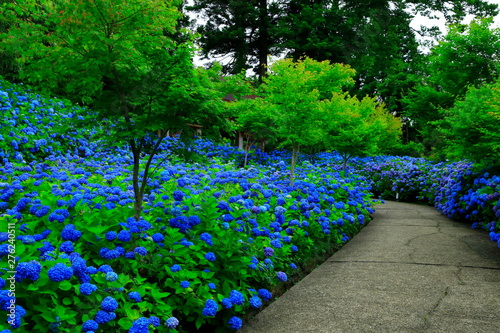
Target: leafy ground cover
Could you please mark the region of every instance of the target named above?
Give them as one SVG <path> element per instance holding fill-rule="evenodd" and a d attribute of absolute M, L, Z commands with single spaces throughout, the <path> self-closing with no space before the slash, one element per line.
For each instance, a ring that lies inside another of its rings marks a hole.
<path fill-rule="evenodd" d="M 174 153 L 179 144 L 174 140 L 166 141 L 152 165 L 162 165 L 154 171 L 150 180 L 142 220 L 132 218 L 131 158 L 126 150 L 119 147 L 101 148 L 99 137 L 106 134 L 104 129 L 76 129 L 61 135 L 56 129 L 64 119 L 78 117 L 74 108 L 61 101 L 28 93 L 21 88 L 2 83 L 0 95 L 2 114 L 0 124 L 4 137 L 0 151 L 2 158 L 0 169 L 1 256 L 0 303 L 7 320 L 0 323 L 1 332 L 52 332 L 146 332 L 193 331 L 201 327 L 224 331 L 240 328 L 244 312 L 260 308 L 273 297 L 273 292 L 312 258 L 328 248 L 345 243 L 363 226 L 373 211 L 369 188 L 363 176 L 342 177 L 335 167 L 321 167 L 305 162 L 296 170 L 299 180 L 291 187 L 286 164 L 279 160 L 287 154 L 277 151 L 271 155 L 258 152 L 252 156 L 254 166 L 244 170 L 234 167 L 241 154 L 233 148 L 201 140 L 191 149 L 205 157 L 209 163 L 183 163 Z"/>

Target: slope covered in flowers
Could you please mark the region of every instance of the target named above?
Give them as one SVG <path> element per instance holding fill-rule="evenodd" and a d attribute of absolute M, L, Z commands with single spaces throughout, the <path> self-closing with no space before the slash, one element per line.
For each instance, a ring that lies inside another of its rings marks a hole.
<path fill-rule="evenodd" d="M 286 164 L 280 161 L 287 153 L 278 151 L 270 155 L 259 152 L 253 156 L 254 166 L 246 170 L 234 167 L 240 153 L 233 148 L 201 140 L 191 149 L 206 157 L 208 163 L 192 164 L 177 161 L 172 150 L 179 144 L 173 140 L 166 141 L 154 163 L 160 163 L 165 155 L 170 157 L 154 173 L 149 182 L 143 217 L 138 222 L 132 217 L 131 156 L 124 147 L 105 148 L 99 141 L 101 129 L 73 129 L 65 134 L 58 131 L 60 120 L 78 117 L 74 109 L 55 99 L 47 99 L 3 82 L 0 89 L 1 133 L 5 138 L 1 147 L 2 161 L 0 165 L 0 306 L 6 320 L 0 321 L 0 332 L 155 332 L 195 331 L 199 327 L 228 331 L 242 326 L 242 315 L 249 310 L 260 308 L 273 297 L 273 292 L 309 260 L 328 248 L 342 245 L 360 229 L 372 211 L 369 187 L 361 176 L 341 177 L 335 167 L 321 168 L 306 162 L 297 170 L 298 180 L 290 187 Z"/>

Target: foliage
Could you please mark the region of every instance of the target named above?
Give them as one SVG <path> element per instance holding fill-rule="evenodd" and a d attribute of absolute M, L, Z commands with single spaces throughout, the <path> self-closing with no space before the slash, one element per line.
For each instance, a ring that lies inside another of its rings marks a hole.
<path fill-rule="evenodd" d="M 367 97 L 359 101 L 356 97 L 350 97 L 345 94 L 334 94 L 334 96 L 323 104 L 324 109 L 324 119 L 323 123 L 325 127 L 323 146 L 328 150 L 335 150 L 342 156 L 344 161 L 343 166 L 345 172 L 348 160 L 354 156 L 364 156 L 378 154 L 389 150 L 398 144 L 401 131 L 401 126 L 400 122 L 386 111 L 382 106 L 378 106 L 376 100 Z"/>
<path fill-rule="evenodd" d="M 265 0 L 237 1 L 217 0 L 219 1 L 194 0 L 192 6 L 187 7 L 186 9 L 200 15 L 203 19 L 204 24 L 197 26 L 196 30 L 200 35 L 198 42 L 202 47 L 202 55 L 207 59 L 222 58 L 230 61 L 224 61 L 224 72 L 230 74 L 236 74 L 251 69 L 262 79 L 266 70 L 269 54 L 277 54 L 273 50 L 273 44 L 277 43 L 277 37 L 272 34 L 274 17 L 279 10 L 276 2 Z"/>
<path fill-rule="evenodd" d="M 448 156 L 454 160 L 463 159 L 467 159 L 474 162 L 479 168 L 498 166 L 500 162 L 500 134 L 498 131 L 500 124 L 500 103 L 500 82 L 489 85 L 484 85 L 479 88 L 471 88 L 467 93 L 464 99 L 456 102 L 453 108 L 447 111 L 442 130 L 444 135 L 446 136 Z"/>
<path fill-rule="evenodd" d="M 418 130 L 421 139 L 428 151 L 435 151 L 439 154 L 446 150 L 446 144 L 442 139 L 436 129 L 435 122 L 442 120 L 446 112 L 442 112 L 454 106 L 455 101 L 464 97 L 467 90 L 470 86 L 478 87 L 483 84 L 493 82 L 498 74 L 496 55 L 500 52 L 500 30 L 491 28 L 492 19 L 483 19 L 481 20 L 474 20 L 467 26 L 457 24 L 449 26 L 449 32 L 429 54 L 424 72 L 424 80 L 409 91 L 403 99 L 405 106 L 405 115 L 413 121 Z"/>
<path fill-rule="evenodd" d="M 235 117 L 236 130 L 242 134 L 245 140 L 244 150 L 245 150 L 244 166 L 247 166 L 249 150 L 252 146 L 258 143 L 274 143 L 275 139 L 276 127 L 274 120 L 275 108 L 271 105 L 263 101 L 262 98 L 253 95 L 230 104 L 230 111 Z"/>
<path fill-rule="evenodd" d="M 354 71 L 350 68 L 341 64 L 331 64 L 327 61 L 318 62 L 310 58 L 305 58 L 295 62 L 290 59 L 277 61 L 270 68 L 270 75 L 264 79 L 260 89 L 265 103 L 274 106 L 276 112 L 274 121 L 277 127 L 277 138 L 282 141 L 282 146 L 292 147 L 291 183 L 293 183 L 295 165 L 301 147 L 313 146 L 321 142 L 323 127 L 321 116 L 322 103 L 341 91 L 345 87 L 353 84 L 352 77 Z"/>
<path fill-rule="evenodd" d="M 267 63 L 267 56 L 291 58 L 297 60 L 306 56 L 318 61 L 328 61 L 347 64 L 356 70 L 355 84 L 350 92 L 360 98 L 377 95 L 391 112 L 396 112 L 398 116 L 403 112 L 402 96 L 420 82 L 424 75 L 422 60 L 424 53 L 419 47 L 419 37 L 430 37 L 433 42 L 440 35 L 438 27 L 421 27 L 416 29 L 410 25 L 416 15 L 432 17 L 442 14 L 448 23 L 458 23 L 468 14 L 480 17 L 494 17 L 498 12 L 497 5 L 481 0 L 457 0 L 437 1 L 433 0 L 391 1 L 386 0 L 366 1 L 297 0 L 277 1 L 256 0 L 252 1 L 214 1 L 196 0 L 194 6 L 188 8 L 205 19 L 199 21 L 198 28 L 201 33 L 199 40 L 204 55 L 226 62 L 226 73 L 235 73 L 254 66 L 255 71 L 262 78 L 262 65 Z M 413 132 L 407 125 L 405 131 Z"/>
<path fill-rule="evenodd" d="M 487 19 L 473 20 L 467 25 L 463 25 L 457 24 L 449 26 L 449 30 L 447 34 L 432 51 L 429 57 L 429 67 L 430 81 L 439 86 L 441 91 L 446 92 L 457 98 L 464 96 L 469 86 L 473 86 L 477 87 L 482 84 L 493 82 L 498 75 L 498 60 L 497 56 L 500 51 L 500 29 L 491 27 L 493 21 L 492 17 Z"/>
<path fill-rule="evenodd" d="M 60 94 L 73 100 L 91 104 L 98 119 L 109 121 L 108 136 L 112 142 L 128 143 L 134 159 L 134 173 L 133 178 L 136 219 L 140 218 L 142 203 L 153 157 L 164 138 L 169 134 L 189 131 L 188 123 L 205 125 L 205 135 L 218 131 L 225 121 L 225 117 L 221 114 L 221 96 L 214 88 L 214 78 L 218 76 L 201 69 L 195 70 L 191 62 L 193 49 L 191 37 L 179 44 L 173 37 L 180 14 L 177 2 L 135 0 L 131 1 L 114 0 L 110 1 L 75 2 L 67 1 L 56 2 L 47 1 L 27 1 L 22 4 L 4 4 L 4 17 L 9 19 L 12 25 L 8 32 L 2 35 L 2 43 L 7 49 L 23 54 L 21 77 L 43 91 Z M 145 153 L 150 155 L 140 176 L 140 158 Z M 144 142 L 148 135 L 152 142 Z"/>

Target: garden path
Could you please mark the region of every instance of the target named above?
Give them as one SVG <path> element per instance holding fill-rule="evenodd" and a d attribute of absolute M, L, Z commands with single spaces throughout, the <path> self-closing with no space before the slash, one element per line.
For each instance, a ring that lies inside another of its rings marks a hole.
<path fill-rule="evenodd" d="M 470 224 L 451 221 L 429 206 L 395 202 L 378 205 L 371 222 L 344 247 L 242 327 L 239 333 L 316 333 L 411 332 L 500 333 L 500 250 L 484 231 L 470 229 Z"/>

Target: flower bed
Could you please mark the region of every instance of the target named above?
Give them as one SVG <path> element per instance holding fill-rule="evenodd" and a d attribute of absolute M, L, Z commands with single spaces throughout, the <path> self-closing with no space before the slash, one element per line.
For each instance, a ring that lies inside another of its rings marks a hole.
<path fill-rule="evenodd" d="M 76 130 L 66 137 L 52 132 L 61 117 L 77 117 L 71 108 L 56 100 L 51 101 L 25 92 L 13 85 L 1 90 L 0 106 L 4 115 L 0 124 L 4 133 L 8 127 L 11 132 L 1 148 L 0 185 L 0 224 L 6 229 L 0 230 L 0 306 L 7 320 L 0 322 L 0 332 L 169 332 L 216 328 L 220 331 L 238 329 L 242 324 L 242 315 L 252 309 L 258 309 L 273 298 L 273 291 L 311 259 L 328 248 L 342 245 L 360 229 L 373 211 L 369 188 L 363 176 L 342 177 L 335 169 L 304 163 L 297 169 L 297 181 L 290 187 L 285 163 L 277 161 L 284 153 L 256 154 L 253 168 L 235 169 L 233 161 L 239 154 L 235 149 L 199 140 L 194 149 L 212 160 L 207 164 L 192 164 L 179 162 L 171 152 L 176 141 L 167 140 L 155 161 L 159 163 L 165 154 L 170 156 L 169 162 L 153 174 L 149 182 L 142 220 L 132 218 L 131 158 L 127 151 L 118 147 L 104 151 L 97 140 L 101 130 Z M 268 165 L 256 165 L 258 158 L 267 161 Z"/>
<path fill-rule="evenodd" d="M 421 201 L 431 204 L 446 216 L 453 219 L 472 223 L 472 227 L 486 230 L 490 232 L 490 239 L 500 244 L 500 177 L 484 172 L 478 173 L 474 171 L 472 163 L 465 162 L 443 163 L 433 163 L 424 159 L 412 158 L 405 158 L 388 157 L 381 159 L 366 159 L 358 162 L 355 168 L 362 174 L 372 181 L 372 188 L 375 193 L 387 199 L 397 199 L 407 201 Z"/>

